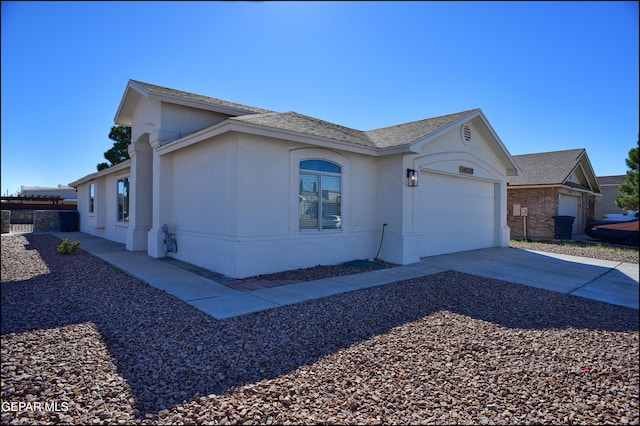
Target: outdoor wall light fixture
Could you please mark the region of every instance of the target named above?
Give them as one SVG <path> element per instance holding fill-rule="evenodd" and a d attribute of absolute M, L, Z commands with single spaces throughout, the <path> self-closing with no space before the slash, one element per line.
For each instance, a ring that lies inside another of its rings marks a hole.
<path fill-rule="evenodd" d="M 410 187 L 417 187 L 418 185 L 418 171 L 411 169 L 407 169 L 406 173 L 407 181 L 407 185 Z"/>

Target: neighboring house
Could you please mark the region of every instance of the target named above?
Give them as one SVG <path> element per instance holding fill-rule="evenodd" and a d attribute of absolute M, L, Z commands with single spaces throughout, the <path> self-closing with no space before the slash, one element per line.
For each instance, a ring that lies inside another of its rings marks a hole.
<path fill-rule="evenodd" d="M 605 176 L 597 177 L 597 180 L 602 192 L 602 196 L 596 200 L 595 209 L 595 220 L 601 220 L 604 215 L 614 213 L 626 213 L 627 211 L 619 207 L 618 206 L 615 201 L 617 196 L 624 194 L 618 190 L 618 186 L 625 181 L 627 175 L 617 175 L 615 176 Z"/>
<path fill-rule="evenodd" d="M 595 198 L 601 196 L 601 191 L 585 149 L 568 150 L 513 156 L 521 171 L 521 175 L 508 177 L 507 203 L 509 208 L 508 223 L 513 238 L 523 238 L 526 224 L 526 238 L 555 238 L 555 216 L 571 216 L 575 218 L 573 222 L 572 236 L 582 234 L 587 221 L 595 218 Z M 520 213 L 519 208 L 527 208 L 526 220 Z"/>
<path fill-rule="evenodd" d="M 81 231 L 125 244 L 128 250 L 143 251 L 158 259 L 166 255 L 236 278 L 318 265 L 336 264 L 351 260 L 376 257 L 399 264 L 418 262 L 420 257 L 509 244 L 509 230 L 504 213 L 507 209 L 507 177 L 518 174 L 518 167 L 480 109 L 471 110 L 369 131 L 360 131 L 292 112 L 275 112 L 131 80 L 129 81 L 115 117 L 115 124 L 132 127 L 131 159 L 71 183 L 78 190 Z M 175 237 L 177 252 L 171 244 L 165 244 L 164 224 Z"/>
<path fill-rule="evenodd" d="M 62 203 L 67 204 L 77 204 L 77 193 L 75 188 L 67 185 L 59 184 L 55 187 L 21 186 L 21 190 L 18 196 L 23 197 L 53 198 L 58 197 L 63 199 Z"/>

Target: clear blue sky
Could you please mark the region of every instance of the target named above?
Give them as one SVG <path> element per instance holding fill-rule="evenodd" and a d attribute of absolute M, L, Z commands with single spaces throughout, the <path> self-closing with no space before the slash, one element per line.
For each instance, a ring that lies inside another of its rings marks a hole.
<path fill-rule="evenodd" d="M 585 147 L 597 176 L 625 174 L 627 153 L 638 142 L 639 90 L 638 2 L 39 2 L 2 2 L 1 194 L 16 193 L 22 186 L 54 186 L 68 183 L 94 172 L 113 142 L 107 137 L 129 78 L 277 111 L 293 111 L 363 131 L 480 107 L 512 155 Z"/>

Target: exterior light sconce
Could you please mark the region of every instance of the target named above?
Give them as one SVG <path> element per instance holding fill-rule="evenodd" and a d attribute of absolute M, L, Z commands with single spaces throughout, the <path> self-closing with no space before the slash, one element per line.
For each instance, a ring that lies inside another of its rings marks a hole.
<path fill-rule="evenodd" d="M 418 171 L 411 169 L 407 169 L 406 173 L 407 181 L 407 185 L 410 187 L 417 187 L 418 185 Z"/>

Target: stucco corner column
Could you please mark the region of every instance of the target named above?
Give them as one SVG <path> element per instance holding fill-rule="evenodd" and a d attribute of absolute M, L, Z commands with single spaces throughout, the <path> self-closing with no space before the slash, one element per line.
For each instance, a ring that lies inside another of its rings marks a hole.
<path fill-rule="evenodd" d="M 163 248 L 164 240 L 164 233 L 157 228 L 153 227 L 148 231 L 148 245 L 147 247 L 148 255 L 155 258 L 161 258 L 165 256 L 165 253 Z"/>
<path fill-rule="evenodd" d="M 155 139 L 150 144 L 153 149 L 153 166 L 152 193 L 152 225 L 148 231 L 147 236 L 147 251 L 149 256 L 156 258 L 163 258 L 166 254 L 164 250 L 164 233 L 161 228 L 166 223 L 170 226 L 168 215 L 171 209 L 170 200 L 170 194 L 172 182 L 172 170 L 171 163 L 166 156 L 161 155 L 158 150 L 160 146 L 159 140 Z"/>
<path fill-rule="evenodd" d="M 499 246 L 502 247 L 509 247 L 510 245 L 510 227 L 506 225 L 505 225 L 501 227 L 500 232 L 500 239 Z"/>
<path fill-rule="evenodd" d="M 402 247 L 401 256 L 396 258 L 397 260 L 391 262 L 398 263 L 405 265 L 415 263 L 420 261 L 419 250 L 420 238 L 416 235 L 412 233 L 408 233 L 401 236 L 402 240 Z"/>
<path fill-rule="evenodd" d="M 148 140 L 148 135 L 144 133 L 136 142 L 132 142 L 129 147 L 129 154 L 131 159 L 130 182 L 130 200 L 129 225 L 126 235 L 126 249 L 132 251 L 147 251 L 147 236 L 151 225 L 151 203 L 152 195 L 151 191 L 152 183 L 152 150 Z"/>
<path fill-rule="evenodd" d="M 499 191 L 499 195 L 497 198 L 496 211 L 505 213 L 499 215 L 499 236 L 498 247 L 510 247 L 510 228 L 507 223 L 507 190 L 506 177 L 497 185 L 497 190 Z"/>

